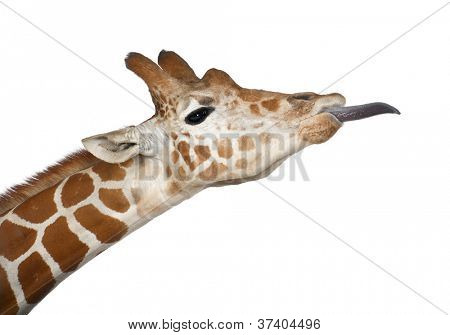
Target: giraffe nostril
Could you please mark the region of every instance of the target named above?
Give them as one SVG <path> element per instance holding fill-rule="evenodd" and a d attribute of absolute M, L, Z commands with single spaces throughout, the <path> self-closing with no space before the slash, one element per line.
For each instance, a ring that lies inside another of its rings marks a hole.
<path fill-rule="evenodd" d="M 298 94 L 294 94 L 290 97 L 293 99 L 298 100 L 307 100 L 305 101 L 312 100 L 315 96 L 315 94 L 313 93 L 300 93 Z"/>

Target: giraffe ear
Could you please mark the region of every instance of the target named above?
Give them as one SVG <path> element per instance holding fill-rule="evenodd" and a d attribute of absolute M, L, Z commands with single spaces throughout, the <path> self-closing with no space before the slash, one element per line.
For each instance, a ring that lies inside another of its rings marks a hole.
<path fill-rule="evenodd" d="M 103 134 L 97 135 L 83 139 L 82 142 L 85 148 L 96 157 L 109 163 L 120 163 L 124 162 L 140 153 L 139 137 L 139 133 L 136 128 L 133 126 Z"/>

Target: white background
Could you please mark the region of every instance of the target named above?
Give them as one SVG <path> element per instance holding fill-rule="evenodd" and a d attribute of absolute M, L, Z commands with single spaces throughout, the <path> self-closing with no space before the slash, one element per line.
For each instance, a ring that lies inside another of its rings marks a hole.
<path fill-rule="evenodd" d="M 309 334 L 448 334 L 449 317 L 257 183 L 247 184 L 206 190 L 151 222 L 90 262 L 55 289 L 26 319 L 0 317 L 0 333 L 35 331 L 50 334 L 92 332 L 115 334 L 140 333 L 128 330 L 127 321 L 191 320 L 246 321 L 246 331 L 195 331 L 191 334 L 244 334 L 263 333 L 254 327 L 258 318 L 320 318 L 322 328 Z M 450 158 L 449 152 L 450 10 L 449 5 L 327 90 L 343 93 L 349 105 L 378 101 L 388 102 L 402 111 L 402 116 L 386 115 L 345 125 L 328 143 L 308 148 L 300 155 L 310 180 L 304 181 L 297 168 L 295 176 L 287 175 L 280 181 L 262 181 L 265 185 L 446 312 L 450 310 L 449 222 Z M 123 59 L 129 51 L 139 51 L 154 59 L 161 48 L 179 52 L 201 76 L 210 66 L 226 70 L 241 86 L 287 92 L 320 91 L 444 4 L 438 1 L 417 2 L 307 1 L 228 1 L 224 2 L 170 1 L 8 1 L 4 2 L 145 101 L 150 102 L 145 84 L 125 68 Z M 0 4 L 0 93 L 1 189 L 8 187 L 80 147 L 80 138 L 140 122 L 152 116 L 151 109 Z M 298 330 L 278 331 L 283 334 L 303 333 Z"/>

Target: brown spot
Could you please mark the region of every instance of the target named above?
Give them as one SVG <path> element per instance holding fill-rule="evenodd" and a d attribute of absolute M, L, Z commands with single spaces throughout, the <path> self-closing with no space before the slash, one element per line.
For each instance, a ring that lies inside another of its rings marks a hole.
<path fill-rule="evenodd" d="M 88 246 L 79 240 L 78 236 L 71 231 L 65 217 L 60 217 L 52 224 L 46 228 L 42 241 L 43 245 L 52 257 L 59 265 L 63 272 L 69 272 L 75 270 L 83 259 L 89 250 Z"/>
<path fill-rule="evenodd" d="M 171 131 L 171 136 L 173 140 L 177 140 L 178 136 L 176 133 L 172 132 Z"/>
<path fill-rule="evenodd" d="M 194 147 L 194 151 L 197 155 L 199 159 L 200 163 L 208 159 L 211 155 L 210 150 L 208 146 L 198 145 Z"/>
<path fill-rule="evenodd" d="M 82 226 L 90 231 L 95 234 L 98 240 L 103 243 L 110 243 L 118 241 L 127 231 L 127 226 L 121 221 L 117 219 L 104 214 L 100 212 L 97 208 L 92 205 L 85 205 L 87 206 L 81 207 L 74 212 L 75 217 Z"/>
<path fill-rule="evenodd" d="M 209 147 L 208 146 L 198 145 L 194 147 L 194 150 L 198 158 L 195 162 L 191 162 L 189 165 L 191 171 L 192 171 L 198 166 L 205 161 L 211 156 Z"/>
<path fill-rule="evenodd" d="M 126 175 L 126 171 L 117 164 L 113 164 L 107 163 L 102 161 L 95 165 L 92 169 L 101 179 L 103 181 L 119 181 L 124 179 Z"/>
<path fill-rule="evenodd" d="M 121 166 L 127 168 L 132 166 L 133 164 L 133 159 L 130 159 L 124 162 L 120 163 Z"/>
<path fill-rule="evenodd" d="M 274 99 L 265 100 L 261 102 L 261 105 L 265 108 L 272 112 L 274 112 L 278 110 L 279 106 L 279 100 L 274 98 Z"/>
<path fill-rule="evenodd" d="M 187 137 L 190 137 L 190 133 L 188 132 L 182 132 L 181 134 Z"/>
<path fill-rule="evenodd" d="M 247 160 L 244 158 L 242 158 L 237 160 L 235 166 L 236 164 L 236 168 L 242 169 L 246 169 L 248 164 Z"/>
<path fill-rule="evenodd" d="M 179 152 L 174 150 L 173 152 L 172 150 L 171 156 L 173 163 L 176 164 L 179 158 Z"/>
<path fill-rule="evenodd" d="M 51 272 L 50 268 L 38 252 L 34 252 L 19 265 L 18 270 L 18 277 L 25 295 L 27 302 L 33 304 L 37 303 L 43 299 L 51 290 L 55 286 L 55 281 Z"/>
<path fill-rule="evenodd" d="M 190 152 L 190 148 L 189 144 L 186 141 L 182 141 L 178 143 L 178 149 L 182 156 L 185 162 L 189 165 L 191 164 Z"/>
<path fill-rule="evenodd" d="M 194 161 L 196 162 L 191 162 L 191 164 L 189 166 L 190 170 L 192 171 L 196 169 L 196 167 L 200 165 L 200 161 Z"/>
<path fill-rule="evenodd" d="M 130 205 L 122 190 L 120 189 L 112 189 L 100 188 L 99 193 L 99 197 L 106 207 L 118 212 L 125 213 L 130 207 Z"/>
<path fill-rule="evenodd" d="M 179 192 L 181 189 L 178 183 L 177 183 L 173 181 L 169 183 L 168 187 L 168 191 L 169 195 L 173 195 Z"/>
<path fill-rule="evenodd" d="M 261 116 L 260 109 L 259 111 L 259 106 L 256 104 L 251 104 L 250 106 L 250 110 L 252 114 L 259 116 Z"/>
<path fill-rule="evenodd" d="M 0 315 L 12 315 L 16 314 L 19 310 L 15 296 L 7 277 L 6 271 L 0 266 Z"/>
<path fill-rule="evenodd" d="M 9 260 L 9 261 L 13 261 L 26 252 L 33 245 L 35 241 L 37 236 L 37 232 L 35 230 L 17 225 L 8 220 L 4 220 L 0 227 L 0 254 Z"/>
<path fill-rule="evenodd" d="M 187 175 L 183 167 L 181 165 L 178 169 L 178 175 L 182 178 L 184 179 L 184 177 L 185 179 Z"/>
<path fill-rule="evenodd" d="M 45 190 L 30 198 L 16 208 L 14 212 L 22 218 L 32 223 L 41 223 L 56 213 L 57 209 L 56 205 L 54 201 L 54 195 L 57 185 L 52 187 Z"/>
<path fill-rule="evenodd" d="M 218 166 L 219 173 L 221 173 L 227 171 L 228 169 L 227 165 L 222 163 L 219 163 Z"/>
<path fill-rule="evenodd" d="M 213 180 L 217 178 L 222 173 L 227 170 L 227 166 L 221 163 L 217 164 L 217 162 L 213 161 L 208 168 L 199 173 L 199 177 L 203 180 L 207 181 L 208 180 Z"/>
<path fill-rule="evenodd" d="M 224 158 L 228 159 L 232 156 L 233 152 L 231 140 L 228 138 L 222 138 L 224 139 L 220 139 L 218 143 L 218 152 L 219 156 Z"/>
<path fill-rule="evenodd" d="M 159 112 L 160 117 L 164 117 L 166 112 L 164 111 L 166 110 L 160 109 Z"/>
<path fill-rule="evenodd" d="M 256 102 L 261 99 L 261 92 L 257 90 L 247 89 L 240 89 L 238 94 L 241 99 L 247 102 Z"/>
<path fill-rule="evenodd" d="M 172 175 L 172 171 L 170 167 L 171 166 L 166 166 L 166 175 L 167 177 L 171 177 Z"/>
<path fill-rule="evenodd" d="M 63 187 L 61 194 L 61 199 L 63 206 L 67 208 L 73 206 L 86 199 L 94 190 L 94 186 L 92 178 L 88 174 L 84 173 L 78 173 L 68 178 L 68 179 Z"/>
<path fill-rule="evenodd" d="M 238 142 L 239 150 L 243 151 L 247 151 L 255 148 L 255 144 L 253 140 L 250 136 L 245 135 L 240 137 L 239 136 Z"/>

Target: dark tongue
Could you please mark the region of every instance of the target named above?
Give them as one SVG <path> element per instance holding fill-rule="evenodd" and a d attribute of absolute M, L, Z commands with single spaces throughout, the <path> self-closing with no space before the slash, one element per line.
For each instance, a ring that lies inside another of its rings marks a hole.
<path fill-rule="evenodd" d="M 395 108 L 385 103 L 380 102 L 371 103 L 362 105 L 343 107 L 330 107 L 326 108 L 321 112 L 326 112 L 331 114 L 335 116 L 339 121 L 343 122 L 357 120 L 388 113 L 393 114 L 400 114 L 400 112 Z"/>

